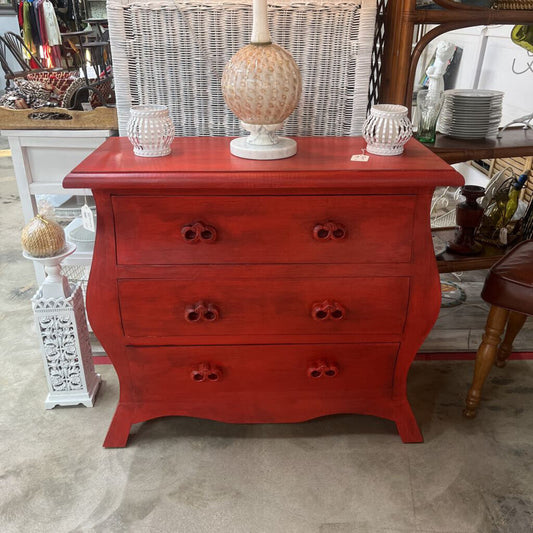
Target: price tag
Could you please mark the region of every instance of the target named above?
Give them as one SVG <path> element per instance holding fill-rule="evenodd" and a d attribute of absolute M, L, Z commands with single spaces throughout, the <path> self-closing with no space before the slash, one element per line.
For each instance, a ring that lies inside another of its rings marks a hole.
<path fill-rule="evenodd" d="M 82 224 L 84 228 L 90 231 L 95 232 L 96 229 L 95 224 L 94 216 L 92 211 L 89 206 L 86 204 L 81 207 Z"/>
<path fill-rule="evenodd" d="M 369 160 L 369 156 L 364 154 L 357 154 L 359 155 L 354 155 L 351 157 L 351 161 L 359 161 L 366 162 Z"/>

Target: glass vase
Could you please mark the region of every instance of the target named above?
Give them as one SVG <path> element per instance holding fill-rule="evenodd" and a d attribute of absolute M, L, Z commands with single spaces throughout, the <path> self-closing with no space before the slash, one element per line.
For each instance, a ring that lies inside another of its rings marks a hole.
<path fill-rule="evenodd" d="M 435 142 L 436 136 L 436 129 L 437 123 L 444 100 L 444 96 L 443 92 L 437 91 L 431 91 L 424 89 L 417 92 L 417 129 L 414 137 L 421 142 L 431 144 Z"/>

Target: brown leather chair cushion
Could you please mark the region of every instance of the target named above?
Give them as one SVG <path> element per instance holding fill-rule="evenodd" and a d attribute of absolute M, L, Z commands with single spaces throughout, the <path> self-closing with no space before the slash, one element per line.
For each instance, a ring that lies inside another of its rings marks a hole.
<path fill-rule="evenodd" d="M 527 240 L 520 243 L 501 259 L 493 265 L 486 279 L 481 295 L 484 300 L 491 304 L 511 310 L 526 314 L 533 315 L 533 240 Z"/>

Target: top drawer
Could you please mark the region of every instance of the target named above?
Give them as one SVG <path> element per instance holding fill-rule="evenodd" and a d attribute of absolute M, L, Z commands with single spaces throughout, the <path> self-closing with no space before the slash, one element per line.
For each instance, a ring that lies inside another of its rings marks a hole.
<path fill-rule="evenodd" d="M 415 207 L 415 196 L 407 195 L 383 196 L 362 195 L 358 196 L 163 196 L 114 196 L 112 201 L 116 224 L 117 264 L 161 264 L 298 263 L 365 263 L 410 262 L 413 219 Z"/>

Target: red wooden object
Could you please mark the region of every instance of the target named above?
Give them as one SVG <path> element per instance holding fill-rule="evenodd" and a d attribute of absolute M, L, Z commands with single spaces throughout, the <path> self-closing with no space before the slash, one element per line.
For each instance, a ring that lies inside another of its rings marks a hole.
<path fill-rule="evenodd" d="M 350 161 L 365 145 L 361 138 L 299 138 L 296 156 L 279 161 L 252 161 L 230 156 L 228 138 L 176 138 L 171 156 L 151 159 L 135 157 L 127 138 L 110 138 L 65 178 L 64 187 L 92 188 L 97 205 L 98 230 L 87 296 L 88 313 L 95 332 L 115 366 L 121 383 L 119 404 L 104 443 L 106 447 L 126 446 L 131 424 L 166 415 L 192 416 L 239 423 L 294 422 L 334 413 L 361 413 L 393 419 L 404 442 L 420 442 L 422 437 L 406 397 L 407 374 L 413 358 L 436 319 L 440 302 L 440 289 L 429 224 L 429 206 L 435 185 L 463 185 L 462 177 L 418 142 L 411 139 L 401 157 L 371 156 L 368 162 Z"/>

